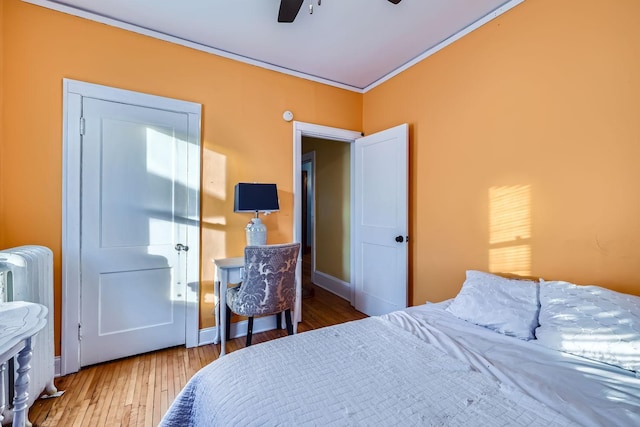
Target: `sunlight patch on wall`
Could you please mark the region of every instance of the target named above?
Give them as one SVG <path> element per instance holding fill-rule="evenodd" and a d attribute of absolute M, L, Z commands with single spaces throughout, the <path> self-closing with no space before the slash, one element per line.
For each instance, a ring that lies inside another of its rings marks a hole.
<path fill-rule="evenodd" d="M 227 200 L 226 187 L 227 165 L 227 160 L 225 155 L 209 150 L 205 149 L 203 155 L 203 164 L 207 166 L 203 170 L 203 189 L 207 199 L 211 198 L 223 202 Z M 226 218 L 226 214 L 216 214 L 212 212 L 202 210 L 203 222 L 214 224 L 223 225 L 227 223 Z M 224 206 L 224 204 L 217 204 L 217 206 Z"/>
<path fill-rule="evenodd" d="M 225 227 L 218 227 L 221 229 L 209 228 L 203 231 L 203 242 L 206 242 L 206 247 L 203 251 L 207 257 L 211 260 L 219 258 L 223 258 L 227 256 L 226 252 L 227 244 L 227 232 Z M 207 269 L 213 268 L 213 262 L 207 264 Z"/>
<path fill-rule="evenodd" d="M 226 189 L 227 163 L 225 155 L 209 150 L 204 149 L 203 164 L 207 165 L 203 177 L 207 193 L 210 196 L 222 200 L 226 200 Z"/>
<path fill-rule="evenodd" d="M 520 245 L 522 246 L 517 246 L 502 248 L 490 249 L 489 254 L 489 268 L 491 272 L 506 272 L 526 276 L 530 275 L 531 261 L 531 249 L 529 245 Z"/>
<path fill-rule="evenodd" d="M 529 185 L 518 185 L 516 186 L 507 186 L 493 187 L 489 189 L 489 272 L 511 273 L 526 276 L 531 275 L 531 190 Z"/>
<path fill-rule="evenodd" d="M 218 302 L 218 300 L 213 292 L 209 293 L 206 293 L 204 294 L 203 299 L 204 303 L 211 304 L 217 304 Z"/>

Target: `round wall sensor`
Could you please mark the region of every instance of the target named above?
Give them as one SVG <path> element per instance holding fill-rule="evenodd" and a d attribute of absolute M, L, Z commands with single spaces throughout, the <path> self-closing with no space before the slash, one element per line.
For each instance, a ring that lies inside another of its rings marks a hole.
<path fill-rule="evenodd" d="M 283 119 L 288 122 L 290 122 L 293 118 L 293 113 L 290 111 L 285 111 L 283 114 Z"/>

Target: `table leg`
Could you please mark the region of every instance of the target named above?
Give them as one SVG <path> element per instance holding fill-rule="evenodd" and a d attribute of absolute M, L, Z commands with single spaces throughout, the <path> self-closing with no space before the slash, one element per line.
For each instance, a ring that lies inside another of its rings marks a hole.
<path fill-rule="evenodd" d="M 25 427 L 27 419 L 28 397 L 29 374 L 32 351 L 31 337 L 25 340 L 25 347 L 18 353 L 17 360 L 19 366 L 17 370 L 17 377 L 14 384 L 15 394 L 13 401 L 13 421 L 12 426 Z"/>
<path fill-rule="evenodd" d="M 296 278 L 296 294 L 294 306 L 293 327 L 293 334 L 297 334 L 298 321 L 301 321 L 302 305 L 302 291 L 300 282 Z"/>
<path fill-rule="evenodd" d="M 6 398 L 7 394 L 7 391 L 5 386 L 6 378 L 7 366 L 7 362 L 3 362 L 5 363 L 0 364 L 0 425 L 4 419 L 3 413 L 7 406 Z"/>
<path fill-rule="evenodd" d="M 220 343 L 221 336 L 220 333 L 220 298 L 220 269 L 216 266 L 214 277 L 214 299 L 215 301 L 214 312 L 216 328 L 216 334 L 214 338 L 214 344 Z"/>
<path fill-rule="evenodd" d="M 226 339 L 226 292 L 228 285 L 229 273 L 227 269 L 221 269 L 220 273 L 219 290 L 220 294 L 219 301 L 219 311 L 220 323 L 218 326 L 218 330 L 220 334 L 220 356 L 224 356 L 226 353 L 225 347 Z"/>

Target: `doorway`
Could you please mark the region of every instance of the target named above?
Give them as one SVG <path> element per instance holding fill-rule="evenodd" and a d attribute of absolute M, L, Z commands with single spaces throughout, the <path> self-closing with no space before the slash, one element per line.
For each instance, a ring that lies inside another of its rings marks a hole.
<path fill-rule="evenodd" d="M 303 266 L 303 297 L 308 296 L 313 288 L 308 281 L 350 301 L 351 297 L 350 287 L 351 227 L 351 151 L 349 142 L 314 137 L 302 136 L 302 218 Z"/>
<path fill-rule="evenodd" d="M 302 242 L 302 182 L 301 178 L 302 174 L 302 142 L 303 136 L 352 143 L 362 135 L 358 132 L 301 122 L 294 122 L 293 152 L 293 196 L 294 200 L 293 211 L 294 220 L 293 223 L 293 239 L 297 242 Z M 301 321 L 302 287 L 302 253 L 297 264 L 296 273 L 296 277 L 298 285 L 297 294 L 297 304 L 295 312 L 296 324 Z M 350 288 L 344 297 L 351 302 L 353 302 Z M 353 254 L 350 254 L 350 271 L 353 272 Z M 350 153 L 352 157 L 354 151 L 353 144 L 349 144 Z M 351 276 L 349 282 L 353 283 Z M 353 184 L 349 187 L 353 189 Z"/>
<path fill-rule="evenodd" d="M 350 280 L 344 284 L 350 297 L 346 298 L 359 310 L 372 316 L 404 308 L 408 305 L 408 159 L 409 127 L 406 123 L 366 136 L 353 131 L 294 121 L 293 144 L 294 220 L 293 241 L 302 242 L 302 146 L 303 136 L 350 143 L 350 210 L 352 214 L 350 228 Z M 301 304 L 302 263 L 300 258 L 296 274 L 298 284 L 297 303 Z M 301 321 L 301 305 L 296 307 L 296 322 Z"/>

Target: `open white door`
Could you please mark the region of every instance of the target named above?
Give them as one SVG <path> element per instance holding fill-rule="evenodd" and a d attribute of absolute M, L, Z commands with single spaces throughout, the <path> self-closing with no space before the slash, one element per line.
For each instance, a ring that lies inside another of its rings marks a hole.
<path fill-rule="evenodd" d="M 408 125 L 405 124 L 355 140 L 355 162 L 354 221 L 354 261 L 355 269 L 354 304 L 356 309 L 368 315 L 380 315 L 407 307 L 408 301 L 408 169 Z"/>

